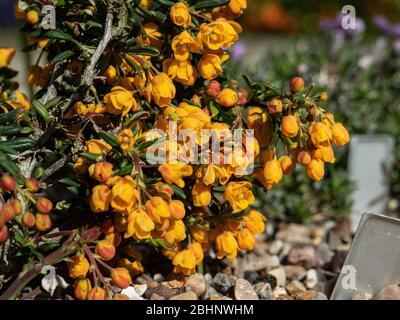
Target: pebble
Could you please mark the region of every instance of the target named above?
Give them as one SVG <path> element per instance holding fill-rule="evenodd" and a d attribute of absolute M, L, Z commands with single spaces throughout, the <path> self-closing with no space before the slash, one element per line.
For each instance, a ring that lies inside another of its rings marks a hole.
<path fill-rule="evenodd" d="M 292 248 L 289 253 L 287 259 L 289 264 L 297 265 L 301 265 L 308 269 L 309 268 L 315 267 L 319 265 L 319 261 L 316 259 L 315 250 L 312 246 L 300 246 L 302 247 L 297 246 L 297 247 Z"/>
<path fill-rule="evenodd" d="M 216 290 L 217 290 L 222 293 L 226 293 L 235 285 L 236 277 L 228 275 L 221 273 L 217 273 L 214 278 L 212 284 Z"/>
<path fill-rule="evenodd" d="M 268 283 L 267 283 L 262 282 L 258 283 L 253 286 L 254 290 L 258 296 L 260 300 L 272 300 L 272 289 L 270 284 Z"/>
<path fill-rule="evenodd" d="M 303 267 L 302 266 L 286 265 L 288 266 L 284 266 L 287 278 L 290 280 L 298 280 L 300 281 L 307 277 L 307 270 Z"/>
<path fill-rule="evenodd" d="M 292 295 L 292 297 L 296 300 L 313 300 L 315 298 L 316 292 L 313 290 L 307 290 L 309 291 L 301 292 L 297 293 Z"/>
<path fill-rule="evenodd" d="M 162 296 L 161 296 L 156 293 L 154 293 L 150 298 L 150 300 L 164 300 L 166 299 Z"/>
<path fill-rule="evenodd" d="M 272 297 L 274 300 L 278 300 L 280 296 L 286 296 L 288 295 L 286 289 L 282 287 L 278 287 L 274 289 L 272 293 Z"/>
<path fill-rule="evenodd" d="M 371 300 L 373 297 L 373 295 L 369 293 L 359 293 L 357 294 L 352 297 L 352 300 Z"/>
<path fill-rule="evenodd" d="M 268 252 L 272 255 L 278 255 L 282 248 L 283 248 L 284 244 L 284 242 L 283 241 L 278 239 L 279 240 L 274 240 L 271 244 L 268 249 Z"/>
<path fill-rule="evenodd" d="M 172 297 L 168 300 L 198 300 L 197 296 L 193 291 L 189 291 Z"/>
<path fill-rule="evenodd" d="M 248 256 L 244 265 L 245 265 L 245 271 L 260 271 L 266 269 L 268 270 L 276 268 L 280 266 L 280 262 L 278 256 L 274 255 L 271 255 L 273 256 L 266 254 L 260 256 L 250 255 Z"/>
<path fill-rule="evenodd" d="M 314 288 L 318 283 L 318 274 L 316 270 L 315 269 L 312 269 L 308 270 L 305 282 L 307 288 L 310 289 Z"/>
<path fill-rule="evenodd" d="M 293 280 L 293 281 L 289 283 L 286 287 L 286 289 L 290 295 L 291 295 L 304 292 L 307 291 L 306 287 L 301 282 L 297 280 Z"/>
<path fill-rule="evenodd" d="M 174 289 L 178 289 L 183 287 L 183 282 L 181 281 L 176 280 L 172 280 L 172 281 L 161 282 L 161 284 L 167 286 L 169 288 Z"/>
<path fill-rule="evenodd" d="M 152 288 L 148 288 L 144 294 L 147 299 L 148 299 L 154 294 L 156 294 L 165 298 L 166 299 L 168 299 L 174 296 L 174 291 L 166 286 L 164 285 L 159 285 L 158 287 Z"/>
<path fill-rule="evenodd" d="M 259 274 L 257 272 L 253 271 L 246 271 L 244 274 L 244 279 L 245 279 L 251 283 L 253 284 L 254 283 L 259 279 Z"/>
<path fill-rule="evenodd" d="M 327 243 L 321 243 L 316 249 L 315 254 L 316 258 L 320 260 L 320 264 L 323 265 L 327 264 L 327 263 L 331 262 L 333 255 L 334 257 L 334 252 L 330 250 L 330 249 Z"/>
<path fill-rule="evenodd" d="M 307 244 L 311 242 L 310 237 L 310 231 L 309 227 L 303 225 L 297 224 L 290 224 L 284 228 L 283 228 L 276 233 L 276 239 L 281 240 L 284 242 L 295 243 L 300 243 Z"/>
<path fill-rule="evenodd" d="M 400 288 L 398 284 L 391 284 L 381 290 L 378 294 L 373 297 L 373 300 L 400 300 Z"/>
<path fill-rule="evenodd" d="M 148 285 L 146 284 L 137 284 L 133 286 L 135 290 L 140 297 L 143 296 L 143 295 L 146 291 L 148 287 Z"/>
<path fill-rule="evenodd" d="M 279 267 L 279 268 L 274 269 L 270 271 L 269 270 L 269 275 L 271 275 L 275 277 L 277 281 L 277 286 L 280 287 L 285 287 L 286 283 L 286 273 L 284 268 L 283 267 Z"/>
<path fill-rule="evenodd" d="M 205 277 L 201 274 L 197 273 L 188 277 L 185 284 L 185 288 L 189 291 L 193 291 L 198 297 L 202 296 L 205 293 L 206 289 L 206 282 Z"/>
<path fill-rule="evenodd" d="M 320 292 L 316 292 L 314 297 L 313 300 L 328 300 L 327 296 L 324 293 Z"/>
<path fill-rule="evenodd" d="M 234 296 L 236 300 L 259 300 L 258 296 L 255 291 L 252 285 L 247 280 L 243 279 L 237 279 L 235 283 L 234 292 Z"/>

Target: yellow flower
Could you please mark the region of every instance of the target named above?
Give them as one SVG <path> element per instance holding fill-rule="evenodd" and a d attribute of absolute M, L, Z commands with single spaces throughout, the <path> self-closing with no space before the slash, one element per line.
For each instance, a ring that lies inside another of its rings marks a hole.
<path fill-rule="evenodd" d="M 185 216 L 186 212 L 185 211 L 185 207 L 183 203 L 181 201 L 177 200 L 173 200 L 169 202 L 169 207 L 172 219 L 177 221 L 178 220 L 182 220 Z"/>
<path fill-rule="evenodd" d="M 297 116 L 291 115 L 287 115 L 289 116 L 285 116 L 282 120 L 281 131 L 284 136 L 291 138 L 296 137 L 299 131 L 299 126 Z"/>
<path fill-rule="evenodd" d="M 264 169 L 263 171 L 265 182 L 268 187 L 267 189 L 269 189 L 280 182 L 281 181 L 283 177 L 283 173 L 280 165 L 278 161 L 274 159 L 274 160 L 267 161 L 264 165 Z"/>
<path fill-rule="evenodd" d="M 200 73 L 203 78 L 207 80 L 211 80 L 216 78 L 223 73 L 223 70 L 221 64 L 221 60 L 219 56 L 214 54 L 205 54 L 200 60 L 198 67 Z"/>
<path fill-rule="evenodd" d="M 229 180 L 232 174 L 229 172 L 227 170 L 224 166 L 214 165 L 216 164 L 212 164 L 208 165 L 205 165 L 200 168 L 197 172 L 196 174 L 197 180 L 203 183 L 208 186 L 214 184 L 214 182 L 218 180 L 218 182 L 222 185 L 226 185 L 226 184 Z"/>
<path fill-rule="evenodd" d="M 310 153 L 304 150 L 300 151 L 295 151 L 297 152 L 296 159 L 297 162 L 302 165 L 308 165 L 312 159 Z"/>
<path fill-rule="evenodd" d="M 318 160 L 320 160 L 327 163 L 335 163 L 335 156 L 332 148 L 329 144 L 328 146 L 322 146 L 312 152 L 312 157 Z"/>
<path fill-rule="evenodd" d="M 247 228 L 248 229 L 254 234 L 256 234 L 264 232 L 266 219 L 264 215 L 263 215 L 259 212 L 257 210 L 251 209 L 249 214 L 243 218 L 243 227 Z"/>
<path fill-rule="evenodd" d="M 127 152 L 131 150 L 132 149 L 135 142 L 135 137 L 134 139 L 133 133 L 131 129 L 125 129 L 118 135 L 117 139 L 120 146 L 123 151 Z"/>
<path fill-rule="evenodd" d="M 30 109 L 30 102 L 26 95 L 21 92 L 20 90 L 17 90 L 14 92 L 15 96 L 15 100 L 7 100 L 7 101 L 14 109 L 18 109 L 21 108 L 27 111 L 31 110 Z"/>
<path fill-rule="evenodd" d="M 211 194 L 211 187 L 205 185 L 201 183 L 195 183 L 192 190 L 192 195 L 194 206 L 200 207 L 204 207 L 209 205 L 211 202 L 212 197 Z"/>
<path fill-rule="evenodd" d="M 217 236 L 216 239 L 217 255 L 218 259 L 222 259 L 226 256 L 227 258 L 232 259 L 236 257 L 237 256 L 238 248 L 238 244 L 235 238 L 233 233 L 229 231 L 224 231 Z"/>
<path fill-rule="evenodd" d="M 155 223 L 160 224 L 162 223 L 162 219 L 170 218 L 171 215 L 170 210 L 168 204 L 163 198 L 158 196 L 153 196 L 155 197 L 152 197 L 147 201 L 145 205 L 147 212 L 151 218 Z"/>
<path fill-rule="evenodd" d="M 200 108 L 189 104 L 185 102 L 181 102 L 175 110 L 175 112 L 179 119 L 179 129 L 192 129 L 196 131 L 200 130 L 207 124 L 211 123 L 211 117 Z"/>
<path fill-rule="evenodd" d="M 69 276 L 76 279 L 79 278 L 85 278 L 89 270 L 90 266 L 90 265 L 88 261 L 83 255 L 79 254 L 76 255 L 72 257 L 70 262 L 68 262 Z"/>
<path fill-rule="evenodd" d="M 118 260 L 118 266 L 126 268 L 129 272 L 131 276 L 136 276 L 141 274 L 144 272 L 144 268 L 141 262 L 137 260 L 133 261 L 131 261 L 127 258 L 121 258 L 119 259 Z"/>
<path fill-rule="evenodd" d="M 13 48 L 0 48 L 0 69 L 8 66 L 10 63 L 12 59 L 15 54 L 16 50 Z"/>
<path fill-rule="evenodd" d="M 230 182 L 227 187 L 224 193 L 224 199 L 230 202 L 234 213 L 237 212 L 242 211 L 246 209 L 255 202 L 255 198 L 251 190 L 250 190 L 252 186 L 250 182 Z"/>
<path fill-rule="evenodd" d="M 106 83 L 110 85 L 114 84 L 117 80 L 117 71 L 115 67 L 111 65 L 109 65 L 106 70 L 104 74 L 104 75 L 106 78 Z"/>
<path fill-rule="evenodd" d="M 136 40 L 137 44 L 148 45 L 155 47 L 160 50 L 162 49 L 162 44 L 160 38 L 162 37 L 162 33 L 159 31 L 159 27 L 156 23 L 151 22 L 146 24 L 143 27 L 145 32 L 147 36 L 147 39 L 142 36 L 137 37 Z"/>
<path fill-rule="evenodd" d="M 238 35 L 242 30 L 239 24 L 232 21 L 229 21 L 223 18 L 220 18 L 215 21 L 209 24 L 205 24 L 201 25 L 200 29 L 199 38 L 204 44 L 207 48 L 213 51 L 216 51 L 224 47 L 228 48 L 234 44 L 238 39 Z"/>
<path fill-rule="evenodd" d="M 86 142 L 85 151 L 86 152 L 101 155 L 103 154 L 103 151 L 107 151 L 112 150 L 112 148 L 109 144 L 102 140 L 93 139 Z"/>
<path fill-rule="evenodd" d="M 150 83 L 146 89 L 148 101 L 151 101 L 152 97 L 154 101 L 158 106 L 163 107 L 169 105 L 176 94 L 176 89 L 168 75 L 164 73 L 160 73 L 152 78 Z"/>
<path fill-rule="evenodd" d="M 199 243 L 201 244 L 205 244 L 209 242 L 210 240 L 209 233 L 210 235 L 210 230 L 204 227 L 191 227 L 190 229 L 190 233 L 194 240 Z"/>
<path fill-rule="evenodd" d="M 183 32 L 173 38 L 172 41 L 171 46 L 174 53 L 174 56 L 176 60 L 181 61 L 185 61 L 189 59 L 190 52 L 192 51 L 194 44 L 195 46 L 195 41 L 192 36 L 187 31 L 183 31 Z"/>
<path fill-rule="evenodd" d="M 237 92 L 229 88 L 226 88 L 224 89 L 218 93 L 217 98 L 217 102 L 224 107 L 226 107 L 228 108 L 233 106 L 238 102 L 239 98 Z"/>
<path fill-rule="evenodd" d="M 170 78 L 185 85 L 190 86 L 194 84 L 197 78 L 197 71 L 190 62 L 189 60 L 184 61 L 180 61 L 172 59 L 166 59 L 163 63 L 163 69 L 165 73 L 167 73 Z"/>
<path fill-rule="evenodd" d="M 140 0 L 140 5 L 144 6 L 145 8 L 150 9 L 152 5 L 152 0 Z"/>
<path fill-rule="evenodd" d="M 185 187 L 185 183 L 182 177 L 192 176 L 193 172 L 192 167 L 189 165 L 181 163 L 177 163 L 175 164 L 164 164 L 158 167 L 158 171 L 160 172 L 166 182 L 170 184 L 174 183 L 175 184 L 181 188 Z"/>
<path fill-rule="evenodd" d="M 105 289 L 95 286 L 97 287 L 92 288 L 89 292 L 87 300 L 105 300 L 106 298 L 107 293 L 106 293 Z"/>
<path fill-rule="evenodd" d="M 309 130 L 310 138 L 311 136 L 311 141 L 316 148 L 318 148 L 321 146 L 326 146 L 330 145 L 330 141 L 332 140 L 332 132 L 330 128 L 326 125 L 324 123 L 318 122 L 311 125 Z"/>
<path fill-rule="evenodd" d="M 313 158 L 307 166 L 306 171 L 307 175 L 310 179 L 314 181 L 321 181 L 324 175 L 324 163 L 320 160 L 314 159 Z"/>
<path fill-rule="evenodd" d="M 258 142 L 261 148 L 265 148 L 269 145 L 272 135 L 272 124 L 269 120 L 269 116 L 267 112 L 263 109 L 259 107 L 250 107 L 248 110 L 247 121 L 250 129 L 254 129 L 254 135 Z"/>
<path fill-rule="evenodd" d="M 108 112 L 112 114 L 125 116 L 130 110 L 137 110 L 137 103 L 131 92 L 124 88 L 120 86 L 116 86 L 112 88 L 111 92 L 107 94 L 104 98 L 105 106 Z"/>
<path fill-rule="evenodd" d="M 185 249 L 177 253 L 174 257 L 172 261 L 174 268 L 174 273 L 181 273 L 187 276 L 194 274 L 196 266 L 203 260 L 203 252 L 200 243 L 193 243 Z"/>
<path fill-rule="evenodd" d="M 171 9 L 170 13 L 170 17 L 173 23 L 176 25 L 184 27 L 189 27 L 191 24 L 191 16 L 188 8 L 186 4 L 182 2 L 178 2 L 178 3 L 174 5 Z"/>
<path fill-rule="evenodd" d="M 113 174 L 113 169 L 112 171 L 113 166 L 111 163 L 105 162 L 99 162 L 95 164 L 92 164 L 89 168 L 89 175 L 93 178 L 100 182 L 106 182 Z"/>
<path fill-rule="evenodd" d="M 77 173 L 82 174 L 86 172 L 88 168 L 88 164 L 83 157 L 79 157 L 75 163 L 74 162 L 73 168 Z"/>
<path fill-rule="evenodd" d="M 230 0 L 229 4 L 227 6 L 232 13 L 237 17 L 243 14 L 244 10 L 248 9 L 247 8 L 247 0 Z"/>
<path fill-rule="evenodd" d="M 90 206 L 91 210 L 95 213 L 105 212 L 109 210 L 109 206 L 111 202 L 111 190 L 105 185 L 98 185 L 93 188 L 92 193 L 90 199 Z"/>
<path fill-rule="evenodd" d="M 153 231 L 155 227 L 154 223 L 147 213 L 141 209 L 135 209 L 129 213 L 128 218 L 128 222 L 127 229 L 125 233 L 124 238 L 129 238 L 133 236 L 134 237 L 139 240 L 147 239 L 151 237 L 151 231 Z"/>
<path fill-rule="evenodd" d="M 131 209 L 136 205 L 139 198 L 139 193 L 136 186 L 135 182 L 131 176 L 125 176 L 125 177 L 118 179 L 112 187 L 111 192 L 111 207 L 115 210 L 119 212 L 125 212 Z"/>
<path fill-rule="evenodd" d="M 241 250 L 246 250 L 248 251 L 253 250 L 256 240 L 253 234 L 249 229 L 245 228 L 238 232 L 237 237 L 238 245 Z"/>
<path fill-rule="evenodd" d="M 331 130 L 332 129 L 333 142 L 337 147 L 343 146 L 349 143 L 350 141 L 350 136 L 348 132 L 344 126 L 340 123 L 336 123 L 332 126 Z"/>
<path fill-rule="evenodd" d="M 101 240 L 100 242 L 99 240 L 96 246 L 96 254 L 100 256 L 104 261 L 110 261 L 115 255 L 116 250 L 114 245 L 108 241 L 106 240 Z"/>
<path fill-rule="evenodd" d="M 87 300 L 89 295 L 90 290 L 91 292 L 92 287 L 91 283 L 89 279 L 76 279 L 74 283 L 74 293 L 75 297 L 79 300 Z"/>
<path fill-rule="evenodd" d="M 39 39 L 37 43 L 37 48 L 41 49 L 45 48 L 48 44 L 50 40 L 47 38 L 41 38 L 43 39 Z"/>
<path fill-rule="evenodd" d="M 171 245 L 182 241 L 187 238 L 186 237 L 186 230 L 185 225 L 182 220 L 178 220 L 171 223 L 170 224 L 163 238 L 167 243 Z"/>
<path fill-rule="evenodd" d="M 278 160 L 280 166 L 284 175 L 288 175 L 292 174 L 295 168 L 295 163 L 291 157 L 287 156 L 281 156 Z"/>

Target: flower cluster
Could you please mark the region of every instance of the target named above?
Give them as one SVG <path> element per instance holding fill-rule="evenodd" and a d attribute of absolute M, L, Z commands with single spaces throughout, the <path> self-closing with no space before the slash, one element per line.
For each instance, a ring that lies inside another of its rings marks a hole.
<path fill-rule="evenodd" d="M 239 17 L 247 7 L 247 0 L 207 1 L 122 1 L 116 0 L 98 1 L 96 7 L 84 1 L 68 1 L 57 7 L 57 13 L 67 20 L 57 21 L 57 30 L 45 31 L 39 25 L 39 8 L 35 1 L 22 0 L 17 8 L 19 16 L 25 19 L 25 30 L 29 32 L 31 44 L 28 49 L 47 53 L 47 63 L 41 63 L 41 58 L 31 67 L 28 82 L 38 89 L 32 102 L 32 109 L 21 105 L 36 126 L 32 134 L 38 140 L 35 149 L 51 148 L 59 158 L 56 162 L 53 155 L 44 155 L 36 162 L 37 168 L 45 167 L 45 178 L 58 174 L 57 180 L 50 180 L 47 192 L 51 192 L 51 182 L 65 187 L 68 193 L 57 204 L 75 218 L 76 228 L 81 231 L 76 252 L 68 261 L 69 277 L 74 280 L 75 297 L 81 299 L 127 298 L 120 291 L 130 286 L 134 278 L 144 271 L 141 244 L 152 246 L 170 260 L 173 272 L 187 276 L 202 268 L 204 256 L 212 249 L 219 258 L 234 258 L 242 251 L 253 250 L 257 234 L 264 232 L 266 217 L 251 207 L 255 201 L 253 190 L 257 187 L 271 188 L 294 170 L 296 162 L 305 165 L 310 178 L 317 181 L 324 176 L 324 163 L 334 163 L 332 144 L 341 146 L 349 142 L 349 135 L 342 125 L 322 109 L 326 94 L 313 97 L 301 78 L 293 78 L 289 92 L 282 92 L 269 83 L 247 81 L 246 87 L 224 74 L 224 64 L 229 58 L 229 49 L 238 39 L 242 29 L 234 19 Z M 37 205 L 49 205 L 43 198 L 35 200 L 41 218 L 44 213 Z"/>

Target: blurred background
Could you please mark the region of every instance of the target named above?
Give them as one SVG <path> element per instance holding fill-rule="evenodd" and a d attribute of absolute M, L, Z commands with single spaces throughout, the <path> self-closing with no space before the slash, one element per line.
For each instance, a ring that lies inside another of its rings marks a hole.
<path fill-rule="evenodd" d="M 240 19 L 245 31 L 231 53 L 231 63 L 226 67 L 232 77 L 240 78 L 244 72 L 257 79 L 271 81 L 279 86 L 288 88 L 290 77 L 302 76 L 308 85 L 314 84 L 316 92 L 325 90 L 330 97 L 329 110 L 336 115 L 336 120 L 344 123 L 353 136 L 352 143 L 347 149 L 338 153 L 337 163 L 328 170 L 326 179 L 320 183 L 311 183 L 300 167 L 293 177 L 286 177 L 284 182 L 267 193 L 258 192 L 257 207 L 264 209 L 268 217 L 282 220 L 302 222 L 327 218 L 340 219 L 351 216 L 356 224 L 360 214 L 367 211 L 398 216 L 400 192 L 400 62 L 400 0 L 378 0 L 370 1 L 360 0 L 326 1 L 304 0 L 300 2 L 285 0 L 249 0 L 247 13 Z M 13 17 L 14 0 L 0 0 L 0 47 L 15 47 L 20 50 L 10 67 L 20 71 L 18 79 L 24 90 L 29 58 L 20 51 L 25 46 Z M 346 5 L 354 5 L 356 16 L 356 28 L 352 30 L 343 30 L 341 10 Z"/>

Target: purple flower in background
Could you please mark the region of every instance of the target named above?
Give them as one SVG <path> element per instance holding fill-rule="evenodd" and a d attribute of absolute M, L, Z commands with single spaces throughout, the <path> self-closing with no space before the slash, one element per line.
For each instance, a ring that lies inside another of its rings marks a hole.
<path fill-rule="evenodd" d="M 384 16 L 375 16 L 374 18 L 373 16 L 373 21 L 377 28 L 385 34 L 393 37 L 400 38 L 400 24 L 396 24 L 392 23 Z"/>
<path fill-rule="evenodd" d="M 242 42 L 237 42 L 231 49 L 231 57 L 233 62 L 235 63 L 239 62 L 242 57 L 246 54 L 247 50 L 247 46 Z"/>
<path fill-rule="evenodd" d="M 400 56 L 400 39 L 399 39 L 395 40 L 395 41 L 393 45 L 393 49 L 396 55 Z"/>
<path fill-rule="evenodd" d="M 320 28 L 323 30 L 331 32 L 335 32 L 337 34 L 343 34 L 349 36 L 355 36 L 361 34 L 363 34 L 365 30 L 365 25 L 364 21 L 360 18 L 356 18 L 356 25 L 355 29 L 344 29 L 342 26 L 342 22 L 343 16 L 339 13 L 335 19 L 325 19 L 321 20 L 320 24 Z"/>

